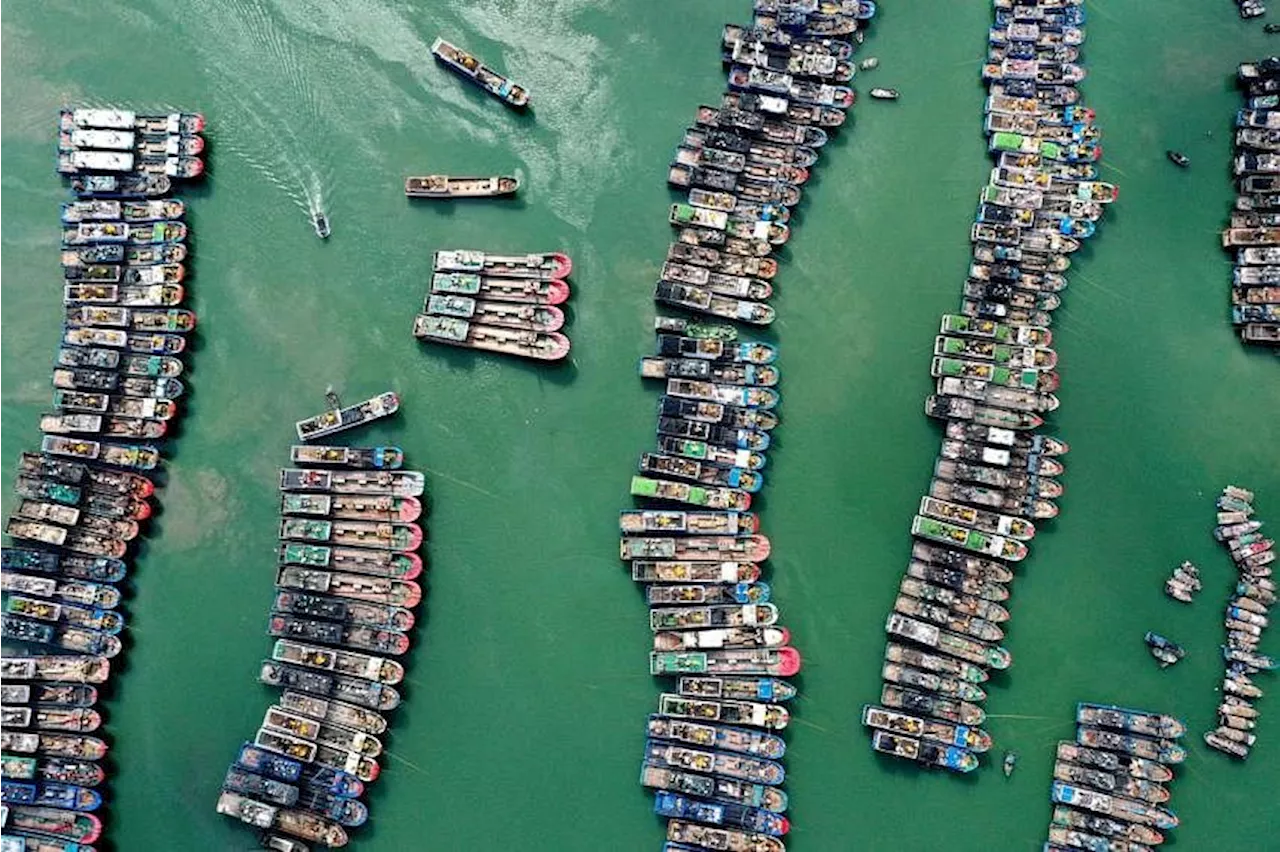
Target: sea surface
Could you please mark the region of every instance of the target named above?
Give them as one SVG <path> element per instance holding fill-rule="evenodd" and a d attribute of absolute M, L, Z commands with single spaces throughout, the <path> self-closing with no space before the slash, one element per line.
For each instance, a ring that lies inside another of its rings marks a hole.
<path fill-rule="evenodd" d="M 3 24 L 3 481 L 11 482 L 18 452 L 35 447 L 59 328 L 57 204 L 67 197 L 53 171 L 56 108 L 63 103 L 202 110 L 209 119 L 209 178 L 185 192 L 193 234 L 192 304 L 199 314 L 183 419 L 132 583 L 126 653 L 105 708 L 112 745 L 109 849 L 250 850 L 250 830 L 213 812 L 223 772 L 273 695 L 256 681 L 274 572 L 278 468 L 286 463 L 295 420 L 323 409 L 326 385 L 351 402 L 391 387 L 404 396 L 401 416 L 352 436 L 357 443 L 396 442 L 429 478 L 428 593 L 367 828 L 354 832 L 353 848 L 369 850 L 659 850 L 663 829 L 638 781 L 644 719 L 660 688 L 648 675 L 645 604 L 617 558 L 616 515 L 639 453 L 651 446 L 656 391 L 635 376 L 636 359 L 652 350 L 652 286 L 667 244 L 665 166 L 695 107 L 721 93 L 720 25 L 748 18 L 748 0 L 491 0 L 434 2 L 281 0 L 6 2 Z M 1054 330 L 1064 384 L 1054 432 L 1070 442 L 1061 517 L 1039 536 L 1014 588 L 1008 642 L 1016 663 L 989 691 L 996 759 L 973 777 L 954 777 L 876 758 L 858 721 L 861 705 L 878 697 L 883 623 L 909 555 L 909 519 L 929 480 L 940 431 L 920 413 L 938 315 L 958 306 L 975 198 L 987 172 L 978 74 L 991 14 L 985 2 L 884 0 L 862 53 L 882 60 L 857 85 L 898 87 L 899 103 L 861 100 L 809 183 L 777 285 L 784 402 L 761 509 L 775 552 L 769 582 L 805 661 L 788 756 L 793 852 L 1037 851 L 1045 835 L 1054 741 L 1072 735 L 1075 702 L 1087 699 L 1165 711 L 1189 720 L 1191 755 L 1172 787 L 1176 850 L 1280 849 L 1280 709 L 1264 699 L 1255 753 L 1244 766 L 1206 749 L 1198 737 L 1214 720 L 1222 611 L 1234 569 L 1211 535 L 1214 494 L 1228 482 L 1256 488 L 1259 516 L 1280 526 L 1280 374 L 1275 356 L 1241 347 L 1228 324 L 1229 261 L 1217 244 L 1232 196 L 1228 166 L 1236 64 L 1280 46 L 1225 2 L 1088 2 L 1085 97 L 1105 132 L 1103 177 L 1122 187 L 1098 234 L 1079 255 Z M 570 362 L 551 367 L 417 343 L 409 333 L 437 248 L 568 251 L 574 261 Z M 440 33 L 529 86 L 535 106 L 521 117 L 438 68 L 428 51 Z M 517 200 L 408 204 L 401 191 L 406 174 L 519 174 L 525 183 Z M 1192 607 L 1164 598 L 1162 580 L 1184 558 L 1200 565 L 1206 588 Z M 1141 642 L 1155 628 L 1187 646 L 1185 662 L 1161 672 Z M 307 214 L 320 206 L 331 216 L 333 238 L 317 241 Z M 1022 754 L 1010 780 L 995 766 L 1004 747 Z M 1184 172 L 1163 157 L 1172 146 L 1192 159 Z"/>

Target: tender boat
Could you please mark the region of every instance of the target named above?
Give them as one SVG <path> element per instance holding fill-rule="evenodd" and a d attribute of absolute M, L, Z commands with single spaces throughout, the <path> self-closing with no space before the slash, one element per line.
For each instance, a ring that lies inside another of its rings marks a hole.
<path fill-rule="evenodd" d="M 408 177 L 405 181 L 405 195 L 409 197 L 434 198 L 487 197 L 514 195 L 517 191 L 520 183 L 518 178 L 509 176 L 477 177 L 457 177 L 437 174 L 419 177 Z"/>

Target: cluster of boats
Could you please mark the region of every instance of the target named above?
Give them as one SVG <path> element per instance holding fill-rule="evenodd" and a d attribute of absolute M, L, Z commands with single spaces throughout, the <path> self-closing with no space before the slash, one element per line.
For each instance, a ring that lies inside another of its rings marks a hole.
<path fill-rule="evenodd" d="M 643 585 L 652 636 L 650 674 L 669 678 L 648 721 L 640 783 L 654 792 L 654 812 L 668 820 L 665 850 L 731 849 L 782 852 L 790 826 L 783 760 L 796 676 L 803 663 L 762 575 L 772 547 L 750 505 L 763 485 L 780 396 L 776 346 L 741 338 L 737 327 L 707 319 L 655 317 L 656 351 L 638 362 L 640 377 L 662 383 L 654 448 L 640 456 L 629 490 L 641 507 L 620 512 L 620 553 L 634 581 Z M 699 107 L 670 164 L 667 182 L 688 192 L 688 202 L 671 206 L 670 220 L 680 231 L 667 250 L 655 295 L 657 303 L 758 327 L 772 322 L 775 310 L 768 303 L 780 265 L 771 253 L 789 237 L 787 221 L 828 134 L 843 123 L 855 96 L 845 84 L 853 75 L 852 55 L 875 4 L 846 0 L 756 0 L 751 24 L 724 26 L 720 46 L 729 84 L 719 103 Z"/>
<path fill-rule="evenodd" d="M 1234 255 L 1231 294 L 1231 318 L 1243 341 L 1280 347 L 1280 58 L 1271 57 L 1238 67 L 1238 80 L 1246 95 L 1246 105 L 1236 113 L 1235 152 L 1232 169 L 1236 179 L 1237 195 L 1227 228 L 1222 233 L 1222 246 Z"/>
<path fill-rule="evenodd" d="M 1253 519 L 1252 491 L 1228 485 L 1217 499 L 1217 525 L 1213 534 L 1227 548 L 1239 573 L 1237 584 L 1224 612 L 1227 641 L 1221 648 L 1225 664 L 1218 715 L 1218 727 L 1204 734 L 1204 740 L 1211 747 L 1240 759 L 1247 758 L 1255 741 L 1254 730 L 1259 713 L 1253 702 L 1264 694 L 1251 677 L 1261 671 L 1274 671 L 1278 666 L 1276 660 L 1258 652 L 1260 639 L 1269 622 L 1269 609 L 1276 601 L 1276 590 L 1271 567 L 1275 560 L 1274 542 L 1259 531 L 1263 522 Z"/>
<path fill-rule="evenodd" d="M 257 828 L 263 848 L 286 852 L 307 852 L 306 841 L 336 848 L 348 843 L 348 829 L 366 823 L 369 808 L 360 800 L 367 785 L 379 776 L 387 712 L 400 705 L 404 666 L 398 659 L 410 649 L 415 607 L 423 598 L 421 557 L 424 475 L 403 469 L 403 452 L 395 446 L 353 447 L 300 444 L 290 448 L 291 467 L 282 469 L 279 477 L 281 518 L 274 594 L 266 631 L 274 640 L 270 656 L 261 662 L 258 681 L 281 690 L 252 739 L 243 743 L 225 776 L 215 810 Z"/>
<path fill-rule="evenodd" d="M 413 334 L 420 340 L 541 360 L 560 360 L 568 355 L 572 343 L 561 331 L 566 317 L 561 305 L 571 296 L 568 278 L 573 266 L 569 256 L 558 252 L 518 255 L 500 255 L 470 250 L 441 250 L 434 253 L 433 272 L 421 313 L 414 318 Z"/>
<path fill-rule="evenodd" d="M 132 196 L 158 196 L 167 194 L 170 180 L 196 178 L 203 174 L 205 141 L 200 134 L 206 123 L 200 113 L 142 114 L 127 110 L 86 108 L 65 108 L 60 111 L 57 156 L 57 172 L 72 177 L 73 183 L 99 183 L 130 188 Z"/>
<path fill-rule="evenodd" d="M 1013 564 L 1024 559 L 1039 524 L 1057 516 L 1066 443 L 1035 431 L 1058 405 L 1057 355 L 1051 347 L 1051 312 L 1060 305 L 1071 255 L 1093 231 L 1104 209 L 1119 196 L 1115 185 L 1098 181 L 1099 131 L 1074 85 L 1086 74 L 1079 64 L 1085 11 L 1076 0 L 1044 0 L 1022 3 L 997 0 L 983 75 L 989 86 L 982 123 L 995 164 L 980 194 L 971 236 L 973 252 L 958 312 L 942 316 L 931 365 L 937 391 L 924 402 L 927 415 L 945 421 L 945 432 L 931 485 L 912 521 L 913 553 L 889 618 L 880 703 L 863 711 L 875 751 L 959 772 L 973 771 L 990 738 L 980 730 L 988 671 L 1010 666 L 1010 654 L 1002 645 Z M 914 736 L 884 727 L 900 713 L 916 720 Z"/>
<path fill-rule="evenodd" d="M 721 56 L 728 68 L 726 89 L 719 101 L 699 106 L 668 168 L 668 184 L 688 194 L 685 201 L 671 205 L 668 219 L 679 232 L 668 252 L 654 291 L 657 303 L 719 318 L 760 325 L 772 324 L 777 312 L 769 303 L 778 264 L 770 255 L 790 239 L 791 214 L 829 136 L 843 125 L 856 96 L 849 84 L 857 70 L 851 54 L 862 38 L 857 26 L 876 12 L 874 4 L 852 0 L 819 3 L 815 0 L 757 0 L 751 26 L 727 24 L 722 31 Z"/>
<path fill-rule="evenodd" d="M 1178 741 L 1186 732 L 1185 723 L 1171 716 L 1114 706 L 1081 702 L 1077 706 L 1077 733 L 1075 741 L 1061 741 L 1057 744 L 1051 789 L 1052 817 L 1043 852 L 1070 852 L 1081 849 L 1108 852 L 1148 852 L 1165 841 L 1164 833 L 1178 826 L 1178 816 L 1166 806 L 1171 796 L 1166 784 L 1174 778 L 1173 767 L 1185 760 L 1188 752 Z"/>
<path fill-rule="evenodd" d="M 0 759 L 4 849 L 91 852 L 104 827 L 98 813 L 104 799 L 99 789 L 107 777 L 102 763 L 109 745 L 95 734 L 103 722 L 97 709 L 98 689 L 110 675 L 110 661 L 100 654 L 7 656 L 0 660 L 3 727 Z M 25 566 L 18 552 L 6 549 L 3 575 L 7 613 L 15 606 L 23 608 L 73 606 L 119 620 L 113 607 L 119 596 L 110 584 L 82 581 L 71 576 L 38 577 L 21 571 Z M 9 593 L 15 589 L 26 591 L 35 581 L 65 590 L 65 596 L 42 596 L 39 590 L 23 595 Z"/>
<path fill-rule="evenodd" d="M 102 830 L 100 788 L 107 775 L 99 763 L 109 747 L 101 737 L 97 694 L 122 646 L 121 582 L 128 573 L 127 552 L 153 511 L 150 472 L 160 463 L 159 443 L 179 410 L 187 333 L 195 326 L 195 315 L 182 307 L 187 255 L 184 201 L 168 197 L 170 179 L 163 167 L 164 133 L 196 141 L 204 120 L 192 115 L 148 116 L 113 110 L 63 110 L 60 131 L 60 162 L 72 163 L 74 198 L 61 206 L 64 325 L 52 371 L 52 407 L 40 417 L 41 448 L 19 458 L 15 506 L 4 527 L 12 543 L 2 550 L 0 636 L 28 656 L 5 657 L 0 700 L 3 716 L 4 848 L 89 851 Z M 95 145 L 122 146 L 115 155 L 145 166 L 136 170 L 95 168 Z"/>

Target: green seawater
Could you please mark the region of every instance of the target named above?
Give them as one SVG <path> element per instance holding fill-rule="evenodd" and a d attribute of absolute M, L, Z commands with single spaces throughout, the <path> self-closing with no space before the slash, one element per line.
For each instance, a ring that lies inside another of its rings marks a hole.
<path fill-rule="evenodd" d="M 697 103 L 714 103 L 724 81 L 716 50 L 722 22 L 747 18 L 747 0 L 439 2 L 264 0 L 8 2 L 3 23 L 3 475 L 10 482 L 18 452 L 35 446 L 59 324 L 57 204 L 66 197 L 53 171 L 55 109 L 62 103 L 200 109 L 209 117 L 209 178 L 186 191 L 194 237 L 190 303 L 200 314 L 178 440 L 171 442 L 159 510 L 136 560 L 124 658 L 105 709 L 112 746 L 108 849 L 250 850 L 251 832 L 212 811 L 226 764 L 258 724 L 272 693 L 255 682 L 274 570 L 278 468 L 286 463 L 295 420 L 322 409 L 328 383 L 353 402 L 391 386 L 404 396 L 401 416 L 352 436 L 354 442 L 396 441 L 429 477 L 428 596 L 367 827 L 354 832 L 353 848 L 372 850 L 659 849 L 663 831 L 637 781 L 645 719 L 660 688 L 647 674 L 645 603 L 616 558 L 616 520 L 637 455 L 651 446 L 656 391 L 635 377 L 636 358 L 651 351 L 652 287 L 668 240 L 666 163 Z M 1255 754 L 1242 766 L 1206 749 L 1198 737 L 1214 721 L 1221 611 L 1234 570 L 1211 536 L 1214 494 L 1228 481 L 1256 488 L 1260 517 L 1280 525 L 1280 394 L 1275 357 L 1240 346 L 1227 321 L 1228 259 L 1217 244 L 1230 202 L 1229 156 L 1236 62 L 1275 51 L 1260 22 L 1241 24 L 1230 2 L 1088 2 L 1085 96 L 1105 133 L 1103 174 L 1122 194 L 1076 262 L 1054 329 L 1063 380 L 1054 432 L 1071 442 L 1061 516 L 1038 537 L 1014 587 L 1007 643 L 1016 662 L 989 690 L 995 760 L 973 777 L 957 778 L 875 758 L 857 716 L 878 695 L 883 623 L 908 558 L 908 522 L 928 481 L 940 433 L 920 412 L 938 315 L 956 306 L 967 263 L 967 227 L 987 171 L 978 72 L 991 15 L 986 3 L 885 0 L 862 53 L 882 59 L 857 85 L 898 87 L 899 103 L 861 100 L 807 187 L 776 295 L 784 399 L 761 510 L 776 553 L 769 580 L 805 662 L 788 757 L 792 851 L 1038 850 L 1045 835 L 1054 741 L 1071 736 L 1078 699 L 1158 709 L 1188 719 L 1190 757 L 1173 785 L 1171 849 L 1280 849 L 1280 712 L 1264 699 Z M 564 250 L 573 255 L 572 362 L 551 368 L 415 342 L 409 332 L 436 248 Z M 535 107 L 522 118 L 436 67 L 427 51 L 440 33 L 529 85 Z M 404 175 L 520 173 L 525 185 L 516 201 L 409 205 L 400 192 Z M 1206 589 L 1189 608 L 1162 596 L 1162 579 L 1183 558 L 1201 565 Z M 1140 641 L 1153 628 L 1190 649 L 1182 665 L 1160 672 Z M 307 209 L 320 202 L 334 233 L 326 244 L 312 234 Z M 997 769 L 1001 748 L 1022 754 L 1011 780 Z M 1164 160 L 1170 146 L 1191 156 L 1187 172 Z"/>

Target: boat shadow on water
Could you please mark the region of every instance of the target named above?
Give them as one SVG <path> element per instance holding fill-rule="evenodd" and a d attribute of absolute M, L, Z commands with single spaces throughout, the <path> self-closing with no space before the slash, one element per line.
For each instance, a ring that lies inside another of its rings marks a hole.
<path fill-rule="evenodd" d="M 562 361 L 541 361 L 481 350 L 419 342 L 419 346 L 425 357 L 430 355 L 430 360 L 424 360 L 422 367 L 423 371 L 435 369 L 435 365 L 443 361 L 452 371 L 471 372 L 479 365 L 489 362 L 536 375 L 539 380 L 545 380 L 557 385 L 566 386 L 573 382 L 577 375 L 578 370 L 573 350 Z"/>
<path fill-rule="evenodd" d="M 438 216 L 453 216 L 459 207 L 490 207 L 518 211 L 526 209 L 528 205 L 523 196 L 518 193 L 514 196 L 467 197 L 463 198 L 431 198 L 406 196 L 407 206 L 411 209 L 419 209 L 428 210 Z"/>

